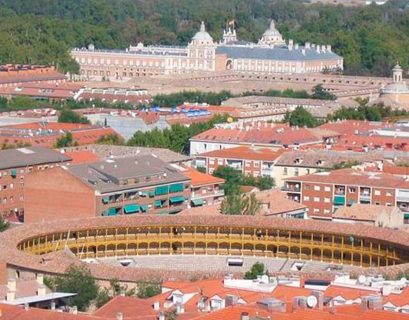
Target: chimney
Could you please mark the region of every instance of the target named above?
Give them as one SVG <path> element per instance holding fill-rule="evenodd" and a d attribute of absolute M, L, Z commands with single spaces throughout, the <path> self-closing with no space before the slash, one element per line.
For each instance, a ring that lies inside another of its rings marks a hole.
<path fill-rule="evenodd" d="M 158 319 L 159 320 L 165 320 L 165 316 L 164 312 L 160 312 Z"/>
<path fill-rule="evenodd" d="M 116 320 L 123 320 L 123 313 L 119 312 L 117 313 L 116 314 Z"/>
<path fill-rule="evenodd" d="M 7 293 L 6 297 L 6 301 L 14 301 L 16 298 L 16 292 L 14 291 L 8 290 Z"/>
<path fill-rule="evenodd" d="M 155 301 L 153 304 L 153 309 L 157 311 L 160 309 L 160 302 L 159 301 Z"/>
<path fill-rule="evenodd" d="M 332 52 L 332 46 L 331 45 L 327 45 L 327 50 L 328 52 Z"/>
<path fill-rule="evenodd" d="M 307 305 L 306 301 L 306 297 L 300 296 L 296 296 L 298 297 L 294 297 L 293 302 L 293 310 L 304 309 L 306 309 Z"/>
<path fill-rule="evenodd" d="M 40 296 L 45 296 L 46 294 L 46 286 L 43 284 L 39 286 L 37 290 L 37 295 Z"/>
<path fill-rule="evenodd" d="M 176 309 L 176 313 L 178 314 L 182 314 L 186 311 L 184 309 L 184 305 L 182 304 L 177 304 Z"/>
<path fill-rule="evenodd" d="M 16 279 L 14 278 L 9 278 L 8 281 L 7 286 L 10 291 L 16 291 Z"/>
<path fill-rule="evenodd" d="M 310 42 L 306 42 L 305 44 L 305 48 L 308 49 L 310 49 L 311 45 Z"/>
<path fill-rule="evenodd" d="M 38 273 L 36 279 L 38 284 L 43 285 L 44 283 L 44 275 L 42 273 Z"/>
<path fill-rule="evenodd" d="M 70 313 L 73 314 L 78 314 L 78 310 L 77 306 L 72 306 L 74 307 L 70 308 Z"/>
<path fill-rule="evenodd" d="M 24 305 L 24 310 L 27 311 L 29 310 L 29 305 L 30 304 L 26 303 Z"/>
<path fill-rule="evenodd" d="M 301 51 L 301 52 L 305 57 L 306 51 L 306 50 L 304 47 Z"/>
<path fill-rule="evenodd" d="M 383 301 L 382 296 L 377 296 L 373 295 L 375 296 L 368 296 L 362 297 L 361 304 L 361 309 L 362 311 L 373 310 L 381 310 L 383 307 Z"/>
<path fill-rule="evenodd" d="M 240 318 L 240 320 L 250 320 L 250 316 L 249 316 L 248 312 L 242 312 Z"/>
<path fill-rule="evenodd" d="M 55 301 L 52 301 L 51 304 L 50 308 L 51 306 L 51 310 L 55 311 L 54 310 L 56 309 L 56 305 Z"/>
<path fill-rule="evenodd" d="M 321 310 L 323 309 L 324 303 L 324 293 L 321 291 L 315 290 L 313 291 L 312 291 L 311 295 L 316 297 L 317 299 L 317 308 Z"/>

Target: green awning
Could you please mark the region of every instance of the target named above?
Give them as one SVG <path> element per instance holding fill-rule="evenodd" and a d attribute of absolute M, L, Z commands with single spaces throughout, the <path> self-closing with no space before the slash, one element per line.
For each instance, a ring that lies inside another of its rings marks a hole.
<path fill-rule="evenodd" d="M 184 189 L 184 184 L 182 183 L 177 183 L 179 184 L 174 184 L 170 185 L 169 190 L 170 193 L 182 192 Z"/>
<path fill-rule="evenodd" d="M 141 210 L 144 212 L 146 212 L 148 209 L 148 205 L 140 205 Z"/>
<path fill-rule="evenodd" d="M 149 197 L 153 198 L 155 196 L 155 192 L 153 191 L 149 191 L 148 193 Z"/>
<path fill-rule="evenodd" d="M 135 213 L 140 211 L 140 205 L 136 204 L 129 204 L 124 206 L 124 213 L 127 214 Z"/>
<path fill-rule="evenodd" d="M 182 196 L 177 196 L 173 197 L 170 197 L 169 201 L 172 203 L 180 203 L 185 201 L 185 198 Z"/>
<path fill-rule="evenodd" d="M 105 204 L 109 203 L 109 196 L 104 197 L 102 198 L 102 202 Z"/>
<path fill-rule="evenodd" d="M 195 199 L 193 200 L 192 201 L 193 205 L 196 206 L 202 206 L 204 203 L 202 199 Z"/>
<path fill-rule="evenodd" d="M 17 173 L 17 169 L 11 169 L 11 176 L 16 177 Z"/>
<path fill-rule="evenodd" d="M 110 216 L 114 216 L 118 214 L 117 209 L 118 208 L 109 208 L 107 212 L 107 215 Z"/>
<path fill-rule="evenodd" d="M 164 195 L 169 193 L 169 186 L 165 185 L 167 186 L 159 186 L 155 188 L 155 195 Z"/>
<path fill-rule="evenodd" d="M 335 205 L 345 205 L 345 197 L 343 196 L 334 196 L 333 203 Z"/>
<path fill-rule="evenodd" d="M 154 205 L 157 209 L 158 208 L 162 207 L 162 200 L 156 200 L 154 201 Z"/>
<path fill-rule="evenodd" d="M 409 213 L 404 213 L 404 219 L 409 219 Z"/>

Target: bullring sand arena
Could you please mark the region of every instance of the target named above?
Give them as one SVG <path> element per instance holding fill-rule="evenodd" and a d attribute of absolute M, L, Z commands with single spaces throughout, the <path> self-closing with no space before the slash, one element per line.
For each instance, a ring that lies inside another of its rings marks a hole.
<path fill-rule="evenodd" d="M 237 216 L 206 217 L 194 216 L 175 216 L 157 217 L 153 216 L 133 217 L 121 216 L 108 219 L 96 218 L 27 225 L 7 231 L 0 235 L 0 250 L 10 272 L 14 272 L 19 275 L 40 273 L 51 274 L 63 273 L 70 265 L 88 262 L 92 274 L 97 278 L 103 280 L 116 279 L 127 282 L 150 278 L 176 278 L 185 279 L 203 276 L 221 276 L 227 272 L 241 273 L 255 261 L 262 261 L 269 267 L 269 271 L 273 274 L 293 272 L 306 273 L 351 271 L 359 273 L 378 273 L 395 274 L 409 267 L 409 233 L 390 229 L 383 229 L 361 225 L 350 225 L 308 220 L 299 220 Z M 243 260 L 245 265 L 236 269 L 226 264 L 229 259 Z"/>

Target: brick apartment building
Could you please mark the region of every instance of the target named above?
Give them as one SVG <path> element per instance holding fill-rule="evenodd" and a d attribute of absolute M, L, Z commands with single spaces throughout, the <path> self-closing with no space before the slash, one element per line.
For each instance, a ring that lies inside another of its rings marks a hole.
<path fill-rule="evenodd" d="M 261 176 L 273 176 L 273 167 L 276 160 L 285 150 L 280 150 L 274 151 L 267 148 L 262 148 L 258 149 L 247 146 L 239 146 L 239 147 L 217 150 L 212 151 L 201 154 L 195 157 L 195 166 L 198 168 L 206 168 L 206 172 L 210 174 L 220 166 L 224 166 L 231 167 L 241 172 L 242 174 L 249 175 L 256 177 Z"/>
<path fill-rule="evenodd" d="M 109 159 L 91 164 L 73 165 L 65 167 L 55 168 L 46 172 L 38 172 L 28 178 L 26 188 L 26 198 L 25 219 L 28 223 L 55 219 L 74 218 L 80 218 L 96 216 L 113 216 L 123 214 L 145 213 L 154 214 L 174 214 L 186 208 L 191 200 L 190 179 L 179 172 L 177 168 L 152 156 L 128 157 L 127 158 Z"/>
<path fill-rule="evenodd" d="M 222 186 L 226 180 L 216 177 L 202 173 L 192 168 L 185 168 L 180 172 L 191 180 L 191 207 L 196 207 L 206 205 L 210 205 L 220 203 L 224 196 L 224 191 Z"/>
<path fill-rule="evenodd" d="M 289 198 L 297 201 L 307 206 L 309 211 L 308 215 L 313 218 L 322 219 L 331 219 L 333 213 L 337 208 L 345 206 L 351 206 L 355 203 L 377 205 L 392 206 L 396 206 L 401 209 L 404 214 L 405 219 L 409 219 L 409 182 L 406 177 L 387 173 L 373 172 L 366 172 L 350 169 L 344 169 L 335 171 L 319 172 L 308 175 L 286 179 L 284 188 Z"/>
<path fill-rule="evenodd" d="M 24 189 L 26 179 L 28 175 L 61 165 L 71 160 L 68 156 L 62 154 L 56 151 L 41 147 L 30 147 L 26 148 L 4 150 L 0 151 L 0 215 L 5 216 L 7 220 L 15 221 L 23 218 L 25 200 Z"/>

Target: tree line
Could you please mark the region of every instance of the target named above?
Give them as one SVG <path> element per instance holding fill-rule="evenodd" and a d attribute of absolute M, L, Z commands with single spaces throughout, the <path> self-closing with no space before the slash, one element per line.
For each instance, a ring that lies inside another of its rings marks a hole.
<path fill-rule="evenodd" d="M 318 4 L 306 5 L 301 0 L 259 0 L 255 1 L 241 0 L 226 1 L 204 0 L 200 1 L 184 0 L 55 0 L 0 0 L 0 64 L 11 63 L 54 64 L 62 71 L 78 72 L 78 64 L 69 57 L 69 49 L 75 47 L 84 47 L 93 42 L 97 48 L 123 48 L 141 41 L 147 44 L 178 45 L 187 44 L 198 29 L 201 21 L 205 21 L 207 28 L 215 40 L 220 39 L 227 21 L 234 19 L 239 38 L 249 41 L 257 41 L 268 26 L 270 19 L 276 19 L 277 28 L 287 39 L 291 38 L 298 42 L 303 43 L 307 41 L 319 44 L 331 44 L 334 51 L 343 56 L 345 63 L 345 73 L 365 75 L 369 74 L 385 76 L 389 74 L 391 64 L 399 60 L 405 68 L 409 66 L 409 57 L 407 53 L 409 46 L 409 13 L 407 2 L 402 0 L 392 0 L 383 6 L 373 5 L 358 7 L 347 7 Z"/>

